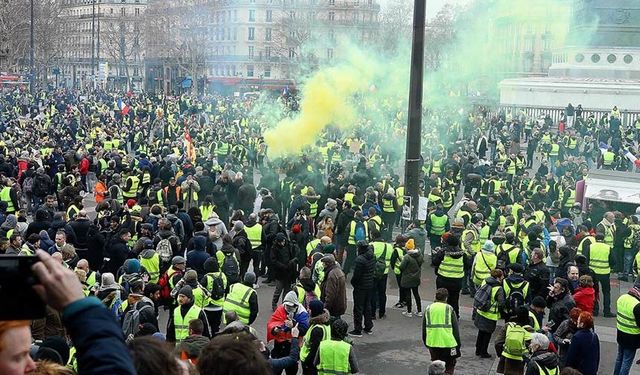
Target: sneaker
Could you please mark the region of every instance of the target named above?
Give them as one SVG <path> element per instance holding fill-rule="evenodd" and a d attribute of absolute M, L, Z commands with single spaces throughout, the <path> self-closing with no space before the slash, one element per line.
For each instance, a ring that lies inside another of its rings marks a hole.
<path fill-rule="evenodd" d="M 404 311 L 403 313 L 402 311 L 402 315 L 406 316 L 404 317 L 412 318 L 413 316 L 413 314 L 409 312 Z"/>
<path fill-rule="evenodd" d="M 356 337 L 362 337 L 362 332 L 356 331 L 357 330 L 353 330 L 349 332 L 348 331 L 349 336 Z"/>
<path fill-rule="evenodd" d="M 417 312 L 416 315 L 416 316 L 421 317 L 423 317 L 423 312 L 419 311 L 421 312 Z"/>
<path fill-rule="evenodd" d="M 363 332 L 369 335 L 373 334 L 373 329 L 368 330 L 364 329 L 366 330 L 363 330 Z"/>
<path fill-rule="evenodd" d="M 401 302 L 399 302 L 395 304 L 394 307 L 398 309 L 400 309 L 404 307 L 404 304 Z"/>

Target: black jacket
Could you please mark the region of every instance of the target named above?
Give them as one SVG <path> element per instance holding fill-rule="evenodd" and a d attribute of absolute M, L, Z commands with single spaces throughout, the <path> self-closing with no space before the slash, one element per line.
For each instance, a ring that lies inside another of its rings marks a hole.
<path fill-rule="evenodd" d="M 275 279 L 285 282 L 293 282 L 296 277 L 296 271 L 297 259 L 295 251 L 295 247 L 289 240 L 282 246 L 277 243 L 274 243 L 270 253 L 271 261 L 271 267 L 273 267 Z"/>
<path fill-rule="evenodd" d="M 108 246 L 107 255 L 110 259 L 107 265 L 107 272 L 110 272 L 116 275 L 119 268 L 123 265 L 124 261 L 130 257 L 133 257 L 127 244 L 119 236 L 113 237 L 111 242 Z"/>
<path fill-rule="evenodd" d="M 376 264 L 376 260 L 372 248 L 369 246 L 365 252 L 360 252 L 355 260 L 353 274 L 351 281 L 352 286 L 356 289 L 365 290 L 373 290 Z"/>
<path fill-rule="evenodd" d="M 530 264 L 526 271 L 524 275 L 525 279 L 529 282 L 530 293 L 531 299 L 536 296 L 540 296 L 544 298 L 548 295 L 548 289 L 550 274 L 548 267 L 543 263 L 545 262 L 541 262 L 537 264 Z"/>
<path fill-rule="evenodd" d="M 525 375 L 537 375 L 544 372 L 540 371 L 538 367 L 542 367 L 550 371 L 555 369 L 559 364 L 559 360 L 558 356 L 554 353 L 545 350 L 541 350 L 533 353 L 530 361 L 527 367 Z"/>

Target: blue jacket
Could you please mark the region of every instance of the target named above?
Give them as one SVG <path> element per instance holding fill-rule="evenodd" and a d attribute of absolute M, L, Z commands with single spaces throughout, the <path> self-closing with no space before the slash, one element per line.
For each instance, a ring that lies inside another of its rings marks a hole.
<path fill-rule="evenodd" d="M 111 314 L 96 297 L 88 297 L 72 303 L 64 308 L 62 316 L 63 322 L 73 342 L 76 352 L 79 374 L 88 375 L 97 374 L 136 375 L 132 360 L 124 341 L 122 329 Z"/>
<path fill-rule="evenodd" d="M 591 330 L 581 329 L 573 335 L 567 354 L 565 365 L 578 370 L 584 375 L 596 375 L 598 371 L 600 355 L 600 346 L 598 335 Z M 585 353 L 589 353 L 589 355 L 584 355 Z"/>
<path fill-rule="evenodd" d="M 279 374 L 285 369 L 293 366 L 297 366 L 299 358 L 299 354 L 300 350 L 298 343 L 298 338 L 292 338 L 291 343 L 291 349 L 289 355 L 285 357 L 275 359 L 271 358 L 268 361 L 271 366 L 272 372 L 274 374 Z"/>

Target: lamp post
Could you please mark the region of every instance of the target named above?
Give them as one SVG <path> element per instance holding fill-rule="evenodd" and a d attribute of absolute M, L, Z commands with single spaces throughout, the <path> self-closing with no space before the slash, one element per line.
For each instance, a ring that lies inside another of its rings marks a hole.
<path fill-rule="evenodd" d="M 30 73 L 29 77 L 30 87 L 30 92 L 33 94 L 35 91 L 35 56 L 34 33 L 34 0 L 31 0 L 30 3 Z"/>
<path fill-rule="evenodd" d="M 408 113 L 408 121 L 406 145 L 405 168 L 405 174 L 404 179 L 406 195 L 411 197 L 411 218 L 416 220 L 418 209 L 419 183 L 419 174 L 421 166 L 421 136 L 422 114 L 423 78 L 424 42 L 425 27 L 426 0 L 414 0 L 413 34 L 411 60 L 410 83 Z"/>

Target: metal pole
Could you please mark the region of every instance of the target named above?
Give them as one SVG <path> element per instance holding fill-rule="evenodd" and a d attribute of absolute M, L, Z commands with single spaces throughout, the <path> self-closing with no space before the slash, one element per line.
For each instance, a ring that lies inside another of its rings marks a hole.
<path fill-rule="evenodd" d="M 416 220 L 418 209 L 419 183 L 419 174 L 421 166 L 421 136 L 423 80 L 424 39 L 425 29 L 426 0 L 414 0 L 413 36 L 411 60 L 410 85 L 409 96 L 407 137 L 406 142 L 405 181 L 404 179 L 406 195 L 411 196 L 411 206 L 412 204 L 411 218 Z"/>
<path fill-rule="evenodd" d="M 31 0 L 30 3 L 30 92 L 33 94 L 35 91 L 35 56 L 34 33 L 34 0 Z"/>
<path fill-rule="evenodd" d="M 96 64 L 98 68 L 97 70 L 99 71 L 100 63 L 100 4 L 98 4 L 97 25 L 97 29 L 96 56 Z M 108 75 L 108 72 L 105 71 L 105 82 Z"/>
<path fill-rule="evenodd" d="M 95 10 L 96 0 L 92 0 L 92 20 L 91 24 L 92 32 L 92 36 L 91 40 L 92 44 L 91 49 L 92 47 L 91 56 L 91 72 L 93 83 L 93 87 L 95 90 Z"/>

